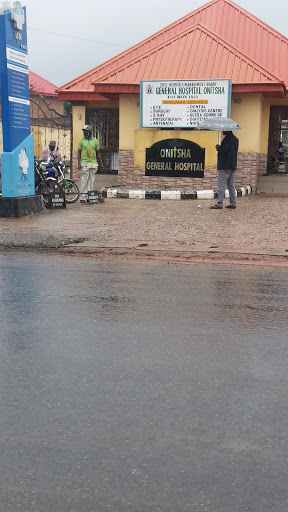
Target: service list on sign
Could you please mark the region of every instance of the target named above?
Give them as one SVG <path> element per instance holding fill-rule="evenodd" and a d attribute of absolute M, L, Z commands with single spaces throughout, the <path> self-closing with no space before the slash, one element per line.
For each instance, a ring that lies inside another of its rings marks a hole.
<path fill-rule="evenodd" d="M 141 81 L 140 85 L 141 103 L 141 127 L 166 128 L 197 128 L 202 120 L 212 117 L 228 117 L 230 112 L 231 94 L 231 80 L 224 80 L 188 82 Z"/>

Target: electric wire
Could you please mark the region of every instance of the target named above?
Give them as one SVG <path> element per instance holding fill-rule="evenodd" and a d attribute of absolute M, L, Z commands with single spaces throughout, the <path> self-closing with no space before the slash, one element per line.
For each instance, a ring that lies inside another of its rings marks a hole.
<path fill-rule="evenodd" d="M 98 41 L 90 39 L 79 37 L 74 36 L 66 34 L 63 34 L 55 32 L 45 31 L 43 32 L 43 30 L 37 29 L 30 27 L 28 27 L 28 31 L 30 30 L 48 34 L 51 34 L 56 35 L 61 37 L 65 37 L 73 39 L 91 42 L 99 44 L 107 45 L 112 46 L 116 46 L 122 48 L 123 48 L 123 46 L 115 43 L 109 43 L 101 41 Z"/>

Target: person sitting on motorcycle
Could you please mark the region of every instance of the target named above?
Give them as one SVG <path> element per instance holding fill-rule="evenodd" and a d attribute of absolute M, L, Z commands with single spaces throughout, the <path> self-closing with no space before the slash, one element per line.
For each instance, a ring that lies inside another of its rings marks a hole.
<path fill-rule="evenodd" d="M 43 150 L 41 155 L 40 157 L 40 161 L 42 161 L 47 162 L 49 158 L 55 160 L 56 160 L 59 162 L 62 160 L 60 152 L 58 151 L 58 147 L 56 150 L 56 141 L 52 140 L 49 143 L 49 147 Z"/>

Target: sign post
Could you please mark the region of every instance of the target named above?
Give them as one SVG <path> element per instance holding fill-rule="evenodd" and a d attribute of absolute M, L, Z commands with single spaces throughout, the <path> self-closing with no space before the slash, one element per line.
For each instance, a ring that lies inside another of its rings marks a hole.
<path fill-rule="evenodd" d="M 33 136 L 30 129 L 30 112 L 29 89 L 26 10 L 19 1 L 14 2 L 14 8 L 10 8 L 10 4 L 6 1 L 0 11 L 0 81 L 3 142 L 3 151 L 1 155 L 1 168 L 2 196 L 0 200 L 0 216 L 5 217 L 26 215 L 39 212 L 43 209 L 41 198 L 35 195 L 34 172 L 34 159 Z"/>
<path fill-rule="evenodd" d="M 231 91 L 232 83 L 231 79 L 224 79 L 206 80 L 145 80 L 140 82 L 141 128 L 178 129 L 184 128 L 189 129 L 196 129 L 201 121 L 209 117 L 229 117 L 231 106 Z"/>

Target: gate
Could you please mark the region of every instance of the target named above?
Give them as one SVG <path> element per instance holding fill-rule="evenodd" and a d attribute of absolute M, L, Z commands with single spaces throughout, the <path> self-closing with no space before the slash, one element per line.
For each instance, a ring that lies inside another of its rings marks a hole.
<path fill-rule="evenodd" d="M 287 106 L 271 106 L 270 109 L 269 134 L 268 152 L 267 171 L 268 174 L 288 174 L 288 110 Z"/>
<path fill-rule="evenodd" d="M 87 109 L 86 114 L 86 122 L 93 128 L 93 135 L 98 139 L 100 147 L 100 151 L 104 168 L 104 171 L 98 170 L 98 174 L 118 174 L 118 161 L 119 139 L 119 109 Z"/>
<path fill-rule="evenodd" d="M 62 159 L 68 167 L 71 167 L 72 157 L 72 115 L 59 112 L 60 108 L 63 108 L 63 103 L 55 98 L 51 98 L 51 100 L 37 92 L 30 90 L 30 105 L 31 127 L 31 131 L 34 135 L 34 154 L 36 158 L 39 158 L 43 150 L 49 146 L 50 140 L 55 140 Z"/>

